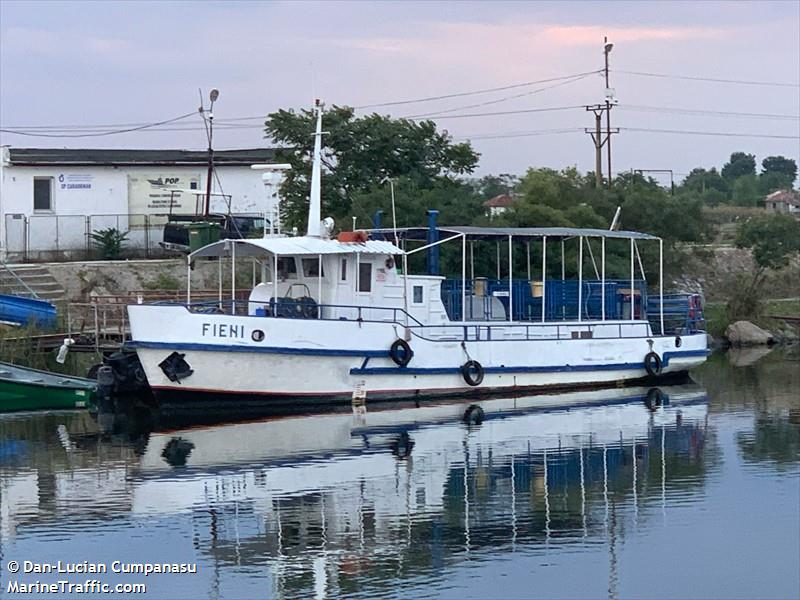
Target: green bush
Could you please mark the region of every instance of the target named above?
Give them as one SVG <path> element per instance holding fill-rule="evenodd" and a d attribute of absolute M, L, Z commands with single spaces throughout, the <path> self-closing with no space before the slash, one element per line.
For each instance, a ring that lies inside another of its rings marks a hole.
<path fill-rule="evenodd" d="M 92 244 L 100 253 L 104 260 L 113 260 L 121 257 L 124 242 L 128 236 L 128 232 L 122 232 L 116 228 L 110 227 L 110 228 L 98 230 L 91 233 Z"/>

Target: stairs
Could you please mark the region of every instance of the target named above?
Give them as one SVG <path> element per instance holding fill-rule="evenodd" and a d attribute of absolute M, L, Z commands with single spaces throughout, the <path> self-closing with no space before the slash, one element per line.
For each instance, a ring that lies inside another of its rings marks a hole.
<path fill-rule="evenodd" d="M 67 293 L 64 289 L 50 273 L 46 267 L 37 265 L 10 265 L 0 262 L 0 294 L 6 294 L 51 301 L 62 300 Z"/>

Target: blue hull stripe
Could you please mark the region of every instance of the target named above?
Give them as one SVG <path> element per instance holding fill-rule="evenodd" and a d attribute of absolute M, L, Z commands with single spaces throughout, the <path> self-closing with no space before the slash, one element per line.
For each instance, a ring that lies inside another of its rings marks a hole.
<path fill-rule="evenodd" d="M 135 349 L 139 348 L 177 350 L 235 353 L 255 353 L 324 356 L 368 357 L 389 357 L 389 350 L 356 350 L 340 349 L 306 348 L 273 347 L 263 346 L 217 345 L 213 344 L 133 341 L 125 343 L 125 348 Z"/>
<path fill-rule="evenodd" d="M 388 357 L 390 352 L 379 350 L 359 350 L 246 346 L 193 343 L 180 343 L 132 341 L 125 344 L 125 348 L 135 349 L 139 348 L 196 351 L 240 353 L 255 353 L 296 355 L 358 357 L 365 358 L 376 357 Z M 549 373 L 583 371 L 596 371 L 626 369 L 644 369 L 643 363 L 613 363 L 611 364 L 544 366 L 516 366 L 484 367 L 484 373 Z M 460 374 L 460 367 L 363 367 L 350 369 L 350 375 L 423 375 Z M 668 366 L 671 359 L 688 357 L 707 356 L 709 352 L 704 349 L 675 352 L 665 352 L 662 358 L 663 367 Z"/>
<path fill-rule="evenodd" d="M 551 373 L 585 371 L 598 371 L 628 369 L 639 369 L 644 370 L 644 363 L 614 363 L 608 364 L 586 365 L 536 366 L 484 367 L 484 373 Z M 354 368 L 350 370 L 350 375 L 426 375 L 457 374 L 461 373 L 460 367 L 437 367 L 427 368 L 405 367 L 374 367 L 372 368 Z M 665 352 L 662 359 L 662 367 L 668 366 L 671 359 L 698 356 L 704 357 L 708 355 L 708 350 L 695 350 L 679 352 Z"/>

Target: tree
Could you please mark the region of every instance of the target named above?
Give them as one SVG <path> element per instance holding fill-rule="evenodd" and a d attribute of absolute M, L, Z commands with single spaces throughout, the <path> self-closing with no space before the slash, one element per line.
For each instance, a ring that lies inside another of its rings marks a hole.
<path fill-rule="evenodd" d="M 750 248 L 755 265 L 754 271 L 749 283 L 728 304 L 728 313 L 731 318 L 744 317 L 756 315 L 760 306 L 759 288 L 767 271 L 779 269 L 788 265 L 791 256 L 800 252 L 800 222 L 791 216 L 778 214 L 765 215 L 750 219 L 738 227 L 736 241 L 737 248 Z"/>
<path fill-rule="evenodd" d="M 783 156 L 769 156 L 762 160 L 762 171 L 760 175 L 761 192 L 765 195 L 779 189 L 791 188 L 797 176 L 797 164 L 794 159 L 789 159 Z"/>
<path fill-rule="evenodd" d="M 732 204 L 739 206 L 748 206 L 750 207 L 757 206 L 758 202 L 762 197 L 758 179 L 755 175 L 750 174 L 737 178 L 733 183 L 732 190 Z"/>
<path fill-rule="evenodd" d="M 323 174 L 321 184 L 324 213 L 342 221 L 352 214 L 354 195 L 372 190 L 384 177 L 405 179 L 421 189 L 430 189 L 443 180 L 474 171 L 479 156 L 468 143 L 454 143 L 446 131 L 439 132 L 432 121 L 413 121 L 374 114 L 357 117 L 351 107 L 332 106 L 323 117 L 324 129 L 322 158 Z M 274 143 L 282 147 L 277 153 L 277 160 L 293 165 L 281 187 L 287 224 L 301 225 L 305 220 L 313 151 L 315 116 L 312 110 L 293 111 L 281 110 L 268 115 L 264 130 Z"/>
<path fill-rule="evenodd" d="M 730 186 L 727 180 L 723 178 L 717 170 L 713 167 L 709 170 L 702 168 L 695 168 L 690 172 L 679 187 L 679 192 L 694 192 L 700 195 L 705 203 L 711 206 L 727 201 L 730 191 Z"/>
<path fill-rule="evenodd" d="M 729 161 L 723 167 L 721 173 L 723 178 L 731 182 L 740 177 L 747 175 L 756 175 L 756 165 L 755 156 L 751 154 L 747 154 L 743 152 L 735 152 L 731 154 Z"/>
<path fill-rule="evenodd" d="M 501 174 L 499 175 L 487 175 L 473 182 L 473 187 L 476 193 L 480 196 L 482 200 L 487 200 L 503 194 L 510 194 L 514 188 L 518 185 L 520 179 L 516 176 L 511 174 Z"/>

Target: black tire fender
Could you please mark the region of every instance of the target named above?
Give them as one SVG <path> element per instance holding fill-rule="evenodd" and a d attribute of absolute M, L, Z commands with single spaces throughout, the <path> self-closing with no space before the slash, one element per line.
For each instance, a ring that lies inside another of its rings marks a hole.
<path fill-rule="evenodd" d="M 463 418 L 464 423 L 468 425 L 481 425 L 484 419 L 485 415 L 484 410 L 478 405 L 473 404 L 468 406 L 464 413 Z"/>
<path fill-rule="evenodd" d="M 662 361 L 658 354 L 652 351 L 645 355 L 644 360 L 644 365 L 645 369 L 649 375 L 654 377 L 660 375 L 662 371 Z"/>
<path fill-rule="evenodd" d="M 664 392 L 659 388 L 656 387 L 649 389 L 646 395 L 645 404 L 650 411 L 654 411 L 660 407 L 664 404 Z"/>
<path fill-rule="evenodd" d="M 413 357 L 414 353 L 409 344 L 405 340 L 397 338 L 390 347 L 389 352 L 390 357 L 399 367 L 405 367 L 409 364 Z"/>
<path fill-rule="evenodd" d="M 477 361 L 473 360 L 469 360 L 460 368 L 462 376 L 467 384 L 474 387 L 479 386 L 482 382 L 484 378 L 484 370 L 481 364 Z"/>

